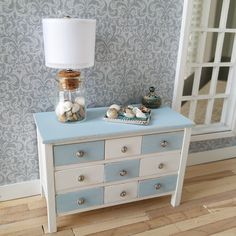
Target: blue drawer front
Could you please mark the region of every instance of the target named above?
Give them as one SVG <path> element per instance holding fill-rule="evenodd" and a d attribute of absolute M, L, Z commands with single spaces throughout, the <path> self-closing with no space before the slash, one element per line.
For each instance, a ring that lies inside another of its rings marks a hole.
<path fill-rule="evenodd" d="M 106 182 L 117 181 L 125 180 L 130 178 L 134 178 L 139 176 L 139 160 L 129 160 L 131 161 L 126 161 L 111 163 L 106 164 L 105 167 L 105 180 Z M 123 177 L 122 175 L 123 173 Z"/>
<path fill-rule="evenodd" d="M 151 153 L 168 151 L 181 149 L 182 145 L 184 132 L 174 132 L 172 133 L 165 133 L 159 134 L 147 135 L 143 136 L 142 143 L 142 154 L 146 154 Z M 161 146 L 161 142 L 164 142 L 162 141 L 167 141 L 167 145 L 164 147 Z"/>
<path fill-rule="evenodd" d="M 72 211 L 89 207 L 103 204 L 103 198 L 104 200 L 103 193 L 103 188 L 94 188 L 92 189 L 82 190 L 77 192 L 73 192 L 62 194 L 57 195 L 56 198 L 56 205 L 57 213 L 60 213 Z M 83 199 L 84 203 L 80 205 L 78 204 L 78 200 L 80 200 Z"/>
<path fill-rule="evenodd" d="M 177 175 L 173 175 L 169 176 L 166 176 L 154 179 L 152 179 L 140 181 L 139 186 L 139 197 L 143 197 L 151 195 L 159 194 L 172 191 L 175 190 L 177 179 Z M 161 185 L 159 189 L 156 189 L 156 184 L 160 184 Z"/>
<path fill-rule="evenodd" d="M 74 144 L 66 145 L 54 146 L 54 166 L 59 166 L 73 164 L 86 163 L 86 162 L 102 160 L 104 159 L 104 141 L 95 141 L 97 142 L 93 142 Z M 83 157 L 79 157 L 75 154 L 79 151 L 85 152 L 84 153 Z"/>

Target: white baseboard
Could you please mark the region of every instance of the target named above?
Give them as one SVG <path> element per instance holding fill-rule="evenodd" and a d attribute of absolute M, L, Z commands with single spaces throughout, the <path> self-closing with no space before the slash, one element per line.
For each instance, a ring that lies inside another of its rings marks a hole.
<path fill-rule="evenodd" d="M 23 182 L 12 184 L 0 186 L 0 202 L 3 201 L 15 199 L 19 198 L 32 196 L 40 194 L 40 180 L 38 179 L 36 180 L 34 180 Z"/>
<path fill-rule="evenodd" d="M 228 159 L 236 157 L 236 146 L 231 146 L 233 147 L 230 147 L 208 151 L 193 153 L 189 154 L 188 156 L 188 160 L 187 164 L 188 166 L 200 164 L 204 163 L 211 162 Z"/>

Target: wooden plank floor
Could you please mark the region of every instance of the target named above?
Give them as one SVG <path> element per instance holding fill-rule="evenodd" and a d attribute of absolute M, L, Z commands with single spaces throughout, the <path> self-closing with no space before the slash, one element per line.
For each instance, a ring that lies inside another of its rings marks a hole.
<path fill-rule="evenodd" d="M 167 235 L 186 236 L 205 236 L 209 235 L 220 236 L 236 236 L 236 158 L 228 160 L 222 161 L 190 167 L 187 169 L 183 192 L 182 204 L 178 207 L 174 208 L 169 205 L 170 197 L 163 197 L 117 206 L 59 218 L 58 223 L 58 232 L 50 235 L 69 236 L 81 236 L 85 235 L 96 236 L 126 236 L 130 235 L 141 236 L 163 236 Z M 31 236 L 44 235 L 47 230 L 47 225 L 45 201 L 39 196 L 3 202 L 0 203 L 0 236 L 12 235 Z"/>

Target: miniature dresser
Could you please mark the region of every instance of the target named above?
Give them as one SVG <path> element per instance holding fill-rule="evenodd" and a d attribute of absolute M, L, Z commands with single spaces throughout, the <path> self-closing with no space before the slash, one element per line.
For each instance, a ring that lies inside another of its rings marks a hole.
<path fill-rule="evenodd" d="M 42 191 L 46 198 L 48 219 L 48 232 L 57 232 L 56 217 L 90 210 L 166 195 L 172 195 L 171 201 L 172 207 L 180 204 L 183 181 L 185 170 L 192 125 L 191 121 L 167 107 L 152 110 L 152 119 L 148 126 L 112 123 L 102 120 L 107 108 L 100 108 L 88 109 L 87 120 L 80 123 L 59 123 L 54 112 L 36 113 L 35 118 L 37 128 L 40 174 L 40 180 Z"/>

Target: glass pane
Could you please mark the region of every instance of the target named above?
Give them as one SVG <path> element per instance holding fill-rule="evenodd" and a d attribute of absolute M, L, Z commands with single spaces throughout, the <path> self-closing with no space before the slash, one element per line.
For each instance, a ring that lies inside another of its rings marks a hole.
<path fill-rule="evenodd" d="M 193 84 L 195 72 L 193 71 L 187 76 L 189 77 L 186 77 L 184 81 L 183 96 L 191 96 L 192 94 Z"/>
<path fill-rule="evenodd" d="M 221 118 L 222 111 L 224 100 L 223 98 L 218 98 L 220 99 L 215 99 L 214 102 L 212 115 L 211 122 L 214 123 L 220 122 Z"/>
<path fill-rule="evenodd" d="M 219 73 L 217 83 L 216 92 L 217 94 L 221 93 L 225 93 L 227 84 L 229 71 L 229 67 L 221 67 L 219 71 Z"/>
<path fill-rule="evenodd" d="M 231 60 L 233 46 L 235 34 L 231 33 L 225 33 L 224 41 L 223 45 L 221 61 L 224 62 L 230 62 Z M 235 19 L 236 21 L 236 18 Z"/>
<path fill-rule="evenodd" d="M 195 116 L 195 120 L 194 120 L 196 124 L 204 124 L 206 113 L 208 101 L 207 99 L 203 99 L 205 100 L 201 100 L 197 101 L 197 106 Z"/>
<path fill-rule="evenodd" d="M 236 28 L 236 2 L 235 0 L 231 0 L 230 3 L 228 15 L 227 24 L 227 28 Z"/>
<path fill-rule="evenodd" d="M 220 19 L 222 6 L 223 0 L 211 0 L 210 13 L 209 17 L 208 26 L 210 28 L 218 28 L 219 26 Z M 206 0 L 202 0 L 204 1 Z"/>
<path fill-rule="evenodd" d="M 193 0 L 192 16 L 191 21 L 191 27 L 200 27 L 202 15 L 203 9 L 203 1 L 205 0 Z"/>
<path fill-rule="evenodd" d="M 208 32 L 207 34 L 205 48 L 203 62 L 210 62 L 214 61 L 216 46 L 217 41 L 218 33 L 212 32 Z"/>
<path fill-rule="evenodd" d="M 182 101 L 181 106 L 181 114 L 187 117 L 188 117 L 189 113 L 190 105 L 190 101 Z"/>
<path fill-rule="evenodd" d="M 210 88 L 211 79 L 212 75 L 213 68 L 211 67 L 203 67 L 202 70 L 200 81 L 199 88 L 199 92 L 197 93 L 201 95 L 204 94 L 209 94 Z"/>
<path fill-rule="evenodd" d="M 191 32 L 189 36 L 188 46 L 187 53 L 187 62 L 190 63 L 195 63 L 197 59 L 197 52 L 199 45 L 200 35 L 203 33 L 197 32 Z"/>

